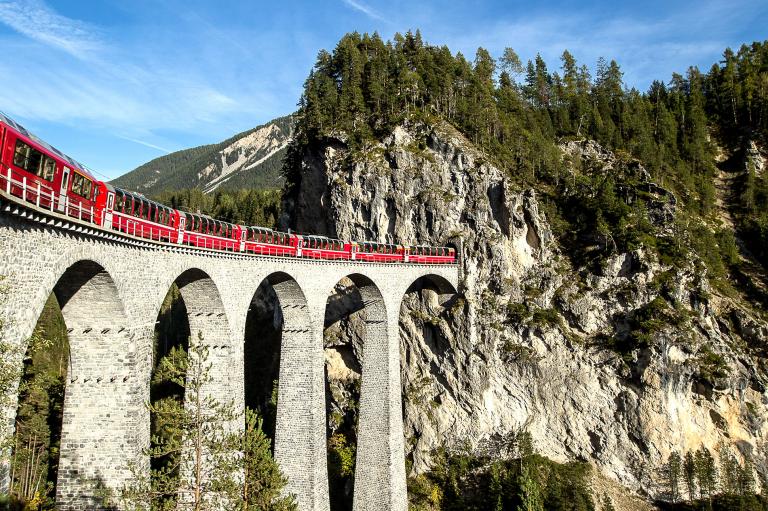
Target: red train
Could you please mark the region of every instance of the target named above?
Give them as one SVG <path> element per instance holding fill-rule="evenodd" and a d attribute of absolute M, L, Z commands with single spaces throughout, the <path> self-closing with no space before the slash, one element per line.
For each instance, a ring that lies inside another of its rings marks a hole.
<path fill-rule="evenodd" d="M 351 260 L 394 263 L 453 264 L 457 255 L 453 247 L 408 246 L 371 242 L 346 241 L 319 236 L 280 232 L 261 227 L 239 225 L 221 221 L 208 216 L 172 209 L 149 199 L 140 194 L 120 189 L 97 179 L 82 165 L 32 134 L 13 120 L 0 112 L 0 188 L 5 194 L 51 211 L 93 224 L 100 228 L 119 231 L 128 235 L 155 241 L 221 251 L 330 260 Z"/>

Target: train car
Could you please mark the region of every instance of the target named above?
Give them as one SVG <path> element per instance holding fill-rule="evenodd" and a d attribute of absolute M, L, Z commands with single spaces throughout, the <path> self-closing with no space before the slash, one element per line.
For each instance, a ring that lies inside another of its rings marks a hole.
<path fill-rule="evenodd" d="M 40 207 L 88 222 L 101 223 L 101 215 L 99 209 L 99 192 L 105 188 L 97 186 L 99 182 L 85 167 L 29 132 L 10 118 L 0 112 L 0 163 L 0 185 L 5 192 Z"/>
<path fill-rule="evenodd" d="M 308 235 L 301 235 L 301 256 L 309 258 L 335 260 L 346 260 L 351 259 L 351 243 L 342 240 L 329 238 L 324 236 Z"/>
<path fill-rule="evenodd" d="M 390 263 L 397 262 L 402 262 L 404 258 L 403 247 L 399 245 L 375 242 L 367 241 L 356 243 L 355 252 L 355 259 L 361 261 Z"/>
<path fill-rule="evenodd" d="M 234 224 L 218 220 L 206 215 L 186 212 L 179 212 L 180 216 L 184 216 L 183 229 L 179 231 L 183 234 L 183 243 L 189 245 L 201 248 L 234 252 L 239 252 L 241 249 L 241 226 Z"/>
<path fill-rule="evenodd" d="M 407 258 L 406 256 L 404 262 L 427 264 L 447 264 L 456 262 L 456 252 L 454 248 L 450 247 L 413 246 L 406 248 Z"/>
<path fill-rule="evenodd" d="M 141 194 L 113 188 L 115 195 L 112 208 L 109 207 L 109 199 L 105 206 L 105 216 L 111 216 L 111 228 L 135 236 L 161 242 L 178 243 L 180 235 L 183 230 L 179 229 L 179 215 L 178 211 L 151 200 Z"/>
<path fill-rule="evenodd" d="M 268 228 L 258 227 L 244 227 L 246 231 L 243 238 L 243 248 L 245 252 L 263 255 L 280 256 L 301 256 L 300 237 L 287 233 L 273 230 Z"/>

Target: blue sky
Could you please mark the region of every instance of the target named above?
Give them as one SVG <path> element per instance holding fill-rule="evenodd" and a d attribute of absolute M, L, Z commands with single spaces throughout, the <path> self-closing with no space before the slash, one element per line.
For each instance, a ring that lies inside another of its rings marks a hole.
<path fill-rule="evenodd" d="M 524 61 L 540 52 L 552 70 L 558 67 L 561 51 L 567 47 L 579 61 L 593 66 L 599 56 L 618 59 L 628 84 L 644 90 L 654 78 L 668 80 L 673 70 L 682 72 L 693 63 L 706 71 L 726 47 L 768 38 L 768 0 L 611 2 L 598 0 L 548 2 L 408 0 L 285 0 L 281 2 L 169 0 L 96 1 L 0 0 L 0 77 L 0 108 L 55 146 L 106 176 L 114 177 L 167 152 L 221 140 L 294 110 L 303 84 L 319 49 L 332 49 L 340 36 L 349 31 L 377 31 L 384 37 L 420 27 L 425 40 L 471 56 L 480 45 L 498 57 L 506 46 L 514 47 Z"/>

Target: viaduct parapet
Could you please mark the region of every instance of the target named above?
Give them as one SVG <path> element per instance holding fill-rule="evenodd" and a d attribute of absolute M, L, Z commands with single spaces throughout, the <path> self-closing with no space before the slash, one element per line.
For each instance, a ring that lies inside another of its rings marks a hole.
<path fill-rule="evenodd" d="M 150 443 L 150 418 L 145 404 L 149 401 L 155 325 L 163 300 L 174 282 L 179 286 L 187 310 L 192 340 L 201 337 L 210 346 L 213 380 L 211 392 L 244 407 L 244 341 L 247 313 L 261 282 L 268 282 L 276 292 L 283 317 L 280 361 L 275 456 L 288 481 L 287 492 L 296 495 L 300 510 L 329 511 L 323 333 L 326 303 L 336 284 L 347 276 L 358 286 L 366 308 L 367 334 L 364 342 L 354 499 L 354 510 L 407 510 L 407 502 L 400 377 L 399 316 L 401 301 L 408 288 L 425 277 L 445 296 L 455 293 L 459 269 L 451 265 L 374 264 L 249 256 L 148 243 L 85 227 L 71 221 L 2 203 L 0 207 L 0 270 L 7 292 L 0 313 L 5 322 L 1 338 L 23 353 L 48 297 L 53 291 L 60 302 L 70 341 L 70 365 L 66 383 L 56 507 L 65 510 L 101 509 L 100 488 L 118 491 L 130 480 L 129 461 L 149 470 L 149 460 L 141 453 Z M 12 434 L 15 408 L 3 410 L 2 434 Z M 8 488 L 8 465 L 0 467 L 0 489 Z"/>

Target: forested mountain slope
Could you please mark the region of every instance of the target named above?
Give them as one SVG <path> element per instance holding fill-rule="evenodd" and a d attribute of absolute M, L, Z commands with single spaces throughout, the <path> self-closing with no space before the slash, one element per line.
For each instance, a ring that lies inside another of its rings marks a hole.
<path fill-rule="evenodd" d="M 291 138 L 294 118 L 286 116 L 232 137 L 220 143 L 202 146 L 175 152 L 151 161 L 114 180 L 112 184 L 149 195 L 153 195 L 166 191 L 175 191 L 183 189 L 198 188 L 208 193 L 218 190 L 235 190 L 243 188 L 275 189 L 281 187 L 283 182 L 280 172 L 286 148 Z"/>
<path fill-rule="evenodd" d="M 740 497 L 742 505 L 759 506 L 756 485 L 767 480 L 768 372 L 765 362 L 768 334 L 765 305 L 766 202 L 765 149 L 768 138 L 768 44 L 756 43 L 731 51 L 704 73 L 694 67 L 641 91 L 626 88 L 617 62 L 599 61 L 594 77 L 566 50 L 556 73 L 539 57 L 523 66 L 511 48 L 495 59 L 481 47 L 472 62 L 446 48 L 426 45 L 417 31 L 384 43 L 377 35 L 348 34 L 331 53 L 321 52 L 307 81 L 286 163 L 282 227 L 343 237 L 461 246 L 463 285 L 460 296 L 445 310 L 427 290 L 408 295 L 401 310 L 404 400 L 412 501 L 418 509 L 514 509 L 526 502 L 539 509 L 593 509 L 599 496 L 579 494 L 568 477 L 522 447 L 520 430 L 528 432 L 535 450 L 558 462 L 585 462 L 646 498 L 670 501 Z M 354 316 L 328 326 L 326 345 L 328 374 L 356 374 L 360 360 L 340 369 L 338 351 L 358 353 L 361 334 L 339 335 L 354 330 Z M 334 419 L 328 426 L 336 437 L 354 438 L 354 421 L 338 418 L 355 412 L 354 383 L 332 382 Z M 575 478 L 580 467 L 564 469 Z"/>

